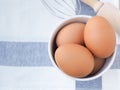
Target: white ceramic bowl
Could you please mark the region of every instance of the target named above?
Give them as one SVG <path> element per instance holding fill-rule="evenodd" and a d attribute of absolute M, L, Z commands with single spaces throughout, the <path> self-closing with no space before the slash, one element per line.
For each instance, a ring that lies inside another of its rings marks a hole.
<path fill-rule="evenodd" d="M 79 22 L 86 23 L 87 22 L 90 17 L 91 19 L 91 16 L 82 15 L 76 16 L 75 16 L 63 21 L 63 22 L 58 26 L 57 27 L 52 34 L 49 41 L 48 46 L 48 50 L 50 58 L 54 66 L 61 72 L 70 78 L 72 78 L 76 80 L 83 81 L 87 81 L 95 79 L 101 76 L 110 68 L 113 63 L 115 59 L 116 51 L 116 47 L 114 52 L 113 55 L 106 59 L 106 61 L 104 65 L 100 70 L 100 71 L 93 75 L 88 77 L 82 78 L 78 78 L 70 76 L 66 74 L 60 69 L 59 68 L 56 64 L 54 58 L 54 53 L 57 47 L 56 46 L 55 40 L 57 33 L 64 25 L 74 22 Z"/>

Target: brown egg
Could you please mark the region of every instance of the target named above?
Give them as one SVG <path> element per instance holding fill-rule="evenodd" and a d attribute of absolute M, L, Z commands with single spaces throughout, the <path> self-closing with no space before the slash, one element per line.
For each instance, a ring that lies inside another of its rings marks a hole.
<path fill-rule="evenodd" d="M 84 37 L 85 43 L 88 49 L 95 55 L 100 58 L 105 58 L 110 56 L 114 51 L 116 43 L 116 38 L 115 33 L 112 27 L 108 21 L 104 18 L 100 16 L 95 16 L 90 19 L 88 21 L 85 28 L 84 33 Z"/>
<path fill-rule="evenodd" d="M 55 53 L 55 59 L 56 63 L 61 70 L 67 74 L 74 77 L 84 77 L 90 74 L 92 71 L 94 67 L 94 58 L 93 56 L 88 49 L 80 45 L 76 44 L 63 44 L 65 45 L 60 45 L 62 46 L 58 47 Z"/>
<path fill-rule="evenodd" d="M 60 30 L 56 38 L 56 42 L 57 46 L 59 46 L 63 44 L 70 43 L 72 43 L 83 44 L 84 38 L 83 40 L 84 36 L 83 37 L 84 33 L 83 35 L 84 32 L 83 32 L 85 25 L 85 24 L 77 22 L 76 23 L 72 23 L 65 26 Z"/>
<path fill-rule="evenodd" d="M 94 59 L 95 63 L 94 68 L 91 74 L 95 74 L 96 73 L 102 68 L 105 63 L 106 60 L 102 58 L 95 57 L 95 61 Z"/>

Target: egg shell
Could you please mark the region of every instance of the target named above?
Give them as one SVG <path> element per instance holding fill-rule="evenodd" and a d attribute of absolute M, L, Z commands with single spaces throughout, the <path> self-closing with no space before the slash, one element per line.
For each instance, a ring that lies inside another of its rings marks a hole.
<path fill-rule="evenodd" d="M 60 45 L 68 43 L 72 43 L 83 44 L 84 40 L 83 38 L 85 37 L 83 36 L 84 34 L 83 30 L 84 31 L 85 24 L 78 22 L 74 22 L 76 23 L 71 23 L 63 27 L 58 33 L 56 38 L 56 42 L 57 46 L 61 46 Z"/>
<path fill-rule="evenodd" d="M 100 16 L 95 16 L 91 18 L 91 20 L 90 18 L 86 24 L 86 26 L 84 32 L 84 40 L 87 47 L 96 57 L 102 58 L 106 58 L 110 56 L 111 56 L 114 51 L 116 43 L 116 36 L 114 31 L 112 27 L 108 21 L 104 18 Z"/>
<path fill-rule="evenodd" d="M 94 58 L 92 54 L 91 54 L 89 50 L 81 45 L 75 44 L 63 44 L 65 45 L 61 45 L 60 48 L 59 46 L 55 52 L 55 60 L 57 65 L 62 71 L 71 76 L 76 77 L 84 77 L 90 74 L 92 71 L 94 67 Z"/>
<path fill-rule="evenodd" d="M 94 57 L 95 59 L 94 58 L 95 63 L 94 68 L 91 74 L 95 74 L 102 68 L 105 63 L 106 60 L 102 58 Z"/>

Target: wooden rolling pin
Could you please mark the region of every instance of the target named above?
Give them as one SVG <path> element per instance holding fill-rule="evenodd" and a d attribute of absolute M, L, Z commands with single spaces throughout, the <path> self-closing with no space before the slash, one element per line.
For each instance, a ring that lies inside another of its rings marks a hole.
<path fill-rule="evenodd" d="M 119 9 L 116 8 L 116 7 L 109 3 L 105 3 L 95 0 L 80 0 L 83 2 L 93 8 L 93 9 L 96 13 L 96 15 L 102 16 L 108 20 L 111 24 L 115 31 L 120 35 L 120 13 Z"/>

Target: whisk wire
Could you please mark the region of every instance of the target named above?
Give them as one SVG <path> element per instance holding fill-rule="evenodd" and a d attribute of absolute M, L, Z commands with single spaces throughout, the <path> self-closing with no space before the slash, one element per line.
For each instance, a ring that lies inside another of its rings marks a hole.
<path fill-rule="evenodd" d="M 79 15 L 81 10 L 81 7 L 80 0 L 70 0 L 71 2 L 64 0 L 59 0 L 61 1 L 55 0 L 54 0 L 50 2 L 48 1 L 50 0 L 41 0 L 42 4 L 46 7 L 51 14 L 59 18 L 65 19 L 63 18 L 68 17 L 74 15 Z"/>
<path fill-rule="evenodd" d="M 74 9 L 64 0 L 62 1 L 70 8 L 74 11 Z"/>
<path fill-rule="evenodd" d="M 51 14 L 59 18 L 64 19 L 64 18 L 56 14 L 52 8 L 43 0 L 41 0 L 42 4 L 46 7 Z"/>
<path fill-rule="evenodd" d="M 72 8 L 72 6 L 69 5 L 69 3 L 64 0 L 54 0 L 55 3 L 54 4 L 56 5 L 57 8 L 61 9 L 61 12 L 63 10 L 66 13 L 66 11 L 69 11 L 70 15 L 72 15 L 75 14 L 74 10 L 75 11 L 74 8 Z M 68 0 L 71 1 L 71 0 Z M 65 10 L 67 10 L 65 11 Z M 58 7 L 57 6 L 58 6 Z M 68 15 L 68 14 L 67 14 Z"/>
<path fill-rule="evenodd" d="M 81 5 L 80 0 L 76 0 L 76 12 L 75 10 L 77 16 L 78 15 L 79 15 L 81 11 Z"/>

